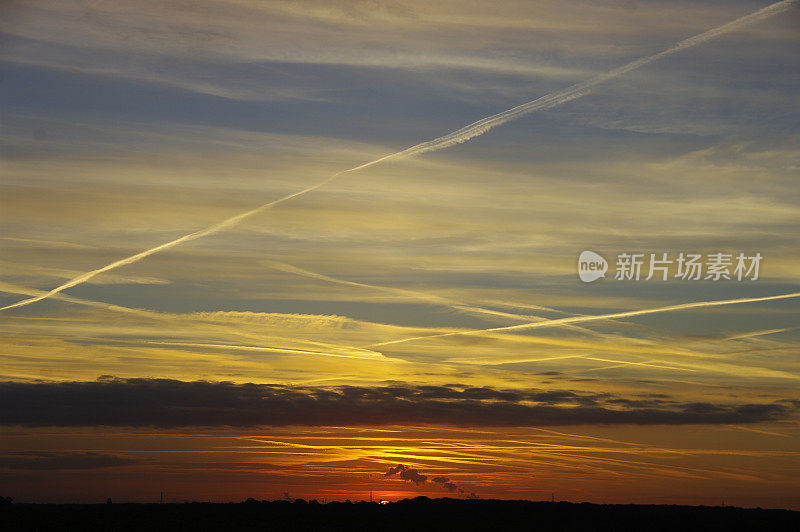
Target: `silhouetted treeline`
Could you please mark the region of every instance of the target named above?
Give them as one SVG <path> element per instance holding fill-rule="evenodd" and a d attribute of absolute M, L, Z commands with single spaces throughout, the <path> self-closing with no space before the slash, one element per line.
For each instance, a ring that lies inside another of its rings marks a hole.
<path fill-rule="evenodd" d="M 414 532 L 424 530 L 455 531 L 476 530 L 498 532 L 513 530 L 578 532 L 583 531 L 687 531 L 700 530 L 704 532 L 739 530 L 766 531 L 800 530 L 800 512 L 782 510 L 744 509 L 732 507 L 677 506 L 671 505 L 600 505 L 585 503 L 442 499 L 419 497 L 385 505 L 365 502 L 320 504 L 315 501 L 257 501 L 250 499 L 243 503 L 123 504 L 72 505 L 5 504 L 0 507 L 0 529 L 5 530 L 257 530 L 269 531 L 276 530 L 369 530 Z"/>

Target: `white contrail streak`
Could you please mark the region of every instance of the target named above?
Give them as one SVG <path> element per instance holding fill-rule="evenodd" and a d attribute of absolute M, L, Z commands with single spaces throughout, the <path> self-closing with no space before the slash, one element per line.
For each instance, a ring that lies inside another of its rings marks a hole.
<path fill-rule="evenodd" d="M 54 294 L 51 298 L 63 301 L 111 311 L 129 314 L 157 321 L 167 321 L 172 322 L 184 320 L 194 325 L 204 325 L 218 331 L 261 341 L 291 341 L 309 344 L 331 350 L 358 354 L 354 358 L 382 358 L 382 354 L 378 352 L 359 348 L 305 339 L 289 338 L 272 335 L 252 334 L 236 329 L 232 330 L 213 319 L 201 319 L 191 315 L 166 314 L 150 310 L 128 307 L 102 302 L 83 299 L 62 294 Z M 6 283 L 0 281 L 0 291 L 31 296 L 42 295 L 43 291 Z M 325 356 L 337 356 L 328 350 Z M 340 356 L 353 358 L 355 356 L 342 354 Z M 314 352 L 307 350 L 302 350 L 307 354 Z"/>
<path fill-rule="evenodd" d="M 460 302 L 431 293 L 386 286 L 376 285 L 340 279 L 285 263 L 266 259 L 265 264 L 277 270 L 309 278 L 352 287 L 368 289 L 396 295 L 405 298 L 420 300 L 433 305 L 438 305 L 475 315 L 485 315 L 528 322 L 538 319 L 547 319 L 533 315 L 523 315 L 493 310 Z M 561 312 L 547 307 L 537 307 L 542 310 L 552 312 Z M 595 335 L 595 331 L 584 330 Z"/>
<path fill-rule="evenodd" d="M 217 349 L 268 352 L 308 355 L 374 360 L 388 360 L 384 356 L 378 353 L 371 355 L 349 355 L 336 353 L 279 347 L 240 345 L 205 343 L 181 342 L 153 341 L 145 341 L 144 344 L 156 345 L 186 347 L 193 347 Z"/>
<path fill-rule="evenodd" d="M 181 244 L 233 227 L 245 219 L 283 202 L 317 189 L 345 172 L 340 172 L 316 184 L 253 209 L 234 216 L 201 230 L 189 234 L 109 264 L 101 268 L 90 271 L 80 275 L 47 292 L 1 308 L 0 311 L 27 305 L 47 298 L 71 287 L 81 284 L 102 273 L 126 265 L 137 262 L 149 256 Z"/>
<path fill-rule="evenodd" d="M 430 304 L 444 306 L 459 311 L 474 315 L 511 319 L 525 322 L 542 321 L 550 319 L 534 315 L 524 315 L 497 311 L 478 306 L 466 304 L 433 294 L 400 288 L 377 285 L 339 279 L 320 273 L 308 270 L 286 263 L 265 259 L 264 263 L 277 270 L 327 282 L 360 288 L 364 288 L 398 295 L 404 297 L 422 300 Z M 609 338 L 610 335 L 575 325 L 564 325 L 570 329 L 595 336 Z M 570 314 L 556 309 L 540 306 L 535 306 L 536 309 L 549 312 L 558 312 L 564 314 Z"/>
<path fill-rule="evenodd" d="M 710 307 L 795 298 L 800 297 L 800 292 L 770 296 L 686 303 L 655 308 L 627 311 L 597 315 L 583 315 L 509 326 L 490 328 L 486 329 L 470 330 L 407 338 L 372 344 L 363 347 L 370 349 L 375 347 L 402 343 L 414 341 L 464 335 L 481 335 L 492 333 L 525 330 L 536 328 L 555 327 L 578 323 L 631 317 L 643 315 Z"/>
<path fill-rule="evenodd" d="M 151 255 L 178 245 L 233 227 L 245 219 L 279 204 L 317 189 L 344 174 L 361 170 L 385 162 L 413 157 L 428 152 L 444 149 L 467 141 L 488 131 L 493 128 L 533 112 L 552 108 L 589 94 L 599 85 L 667 56 L 685 50 L 785 11 L 800 0 L 783 0 L 723 25 L 682 41 L 657 54 L 636 60 L 610 71 L 593 77 L 587 80 L 475 122 L 448 134 L 337 173 L 316 184 L 225 220 L 208 227 L 80 275 L 44 294 L 1 307 L 0 311 L 23 306 L 40 301 L 69 288 L 85 282 L 104 272 L 139 261 Z"/>

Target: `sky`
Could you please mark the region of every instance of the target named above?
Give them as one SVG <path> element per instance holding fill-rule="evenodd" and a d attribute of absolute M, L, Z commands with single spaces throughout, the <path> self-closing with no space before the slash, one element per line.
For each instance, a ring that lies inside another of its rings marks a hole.
<path fill-rule="evenodd" d="M 398 499 L 417 495 L 629 503 L 727 504 L 800 509 L 799 272 L 800 6 L 788 1 L 752 22 L 610 77 L 606 73 L 772 5 L 764 1 L 386 1 L 361 0 L 11 1 L 0 6 L 0 307 L 0 390 L 0 486 L 19 502 L 70 502 L 184 500 L 230 501 L 292 497 L 325 500 Z M 552 103 L 436 151 L 371 163 L 541 97 Z M 676 271 L 679 254 L 731 255 L 730 279 L 682 279 Z M 83 275 L 262 207 L 245 218 L 73 283 Z M 608 261 L 606 278 L 582 283 L 577 259 L 587 249 Z M 643 254 L 641 279 L 616 279 L 623 254 Z M 761 256 L 758 273 L 738 279 L 733 270 L 738 255 Z M 646 279 L 651 254 L 672 260 L 667 278 Z M 588 90 L 560 99 L 572 86 L 603 78 Z M 716 300 L 726 305 L 663 308 Z"/>

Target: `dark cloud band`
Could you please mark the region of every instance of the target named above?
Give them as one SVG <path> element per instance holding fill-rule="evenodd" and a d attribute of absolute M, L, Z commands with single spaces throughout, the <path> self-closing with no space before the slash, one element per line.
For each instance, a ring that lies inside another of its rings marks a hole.
<path fill-rule="evenodd" d="M 722 424 L 759 422 L 790 417 L 800 406 L 800 402 L 788 400 L 765 403 L 704 403 L 680 402 L 664 397 L 627 398 L 609 394 L 585 393 L 567 390 L 503 390 L 486 387 L 409 385 L 313 387 L 197 381 L 191 382 L 163 379 L 124 379 L 102 377 L 95 382 L 0 382 L 0 398 L 4 407 L 0 412 L 0 424 L 32 426 L 150 426 L 169 427 L 192 426 L 369 426 L 415 424 L 462 426 L 544 426 L 590 424 Z"/>

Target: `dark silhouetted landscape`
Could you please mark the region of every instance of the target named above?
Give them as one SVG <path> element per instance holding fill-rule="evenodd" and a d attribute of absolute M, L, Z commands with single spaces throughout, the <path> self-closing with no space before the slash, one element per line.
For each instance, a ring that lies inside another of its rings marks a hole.
<path fill-rule="evenodd" d="M 767 531 L 800 530 L 800 512 L 774 509 L 667 505 L 610 505 L 563 502 L 538 502 L 519 500 L 470 500 L 418 497 L 387 504 L 364 502 L 331 502 L 323 505 L 315 501 L 257 501 L 251 498 L 242 503 L 124 504 L 5 504 L 0 512 L 0 526 L 5 530 L 381 530 L 402 531 L 425 530 L 488 530 L 583 531 L 762 530 Z"/>

